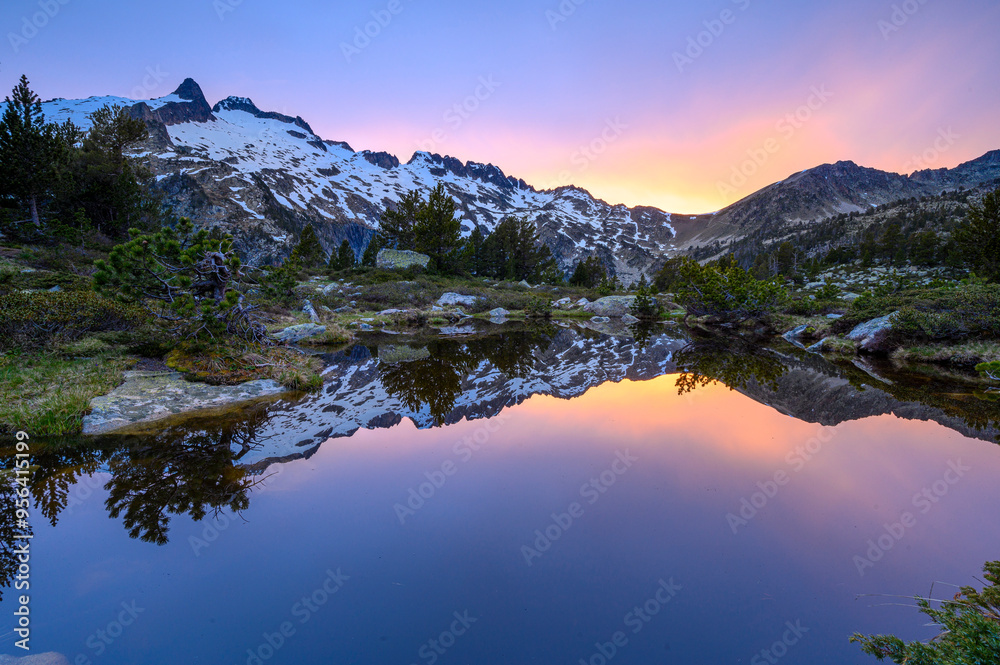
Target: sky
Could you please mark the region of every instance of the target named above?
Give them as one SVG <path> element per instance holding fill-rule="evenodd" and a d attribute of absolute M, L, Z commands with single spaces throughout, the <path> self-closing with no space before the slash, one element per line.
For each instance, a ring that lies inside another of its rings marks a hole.
<path fill-rule="evenodd" d="M 576 184 L 608 202 L 655 206 L 676 213 L 712 212 L 803 169 L 841 160 L 899 173 L 957 165 L 1000 147 L 1000 38 L 1000 4 L 993 0 L 844 0 L 833 2 L 741 0 L 482 0 L 475 2 L 408 0 L 178 0 L 157 3 L 111 0 L 5 0 L 0 7 L 0 91 L 9 91 L 23 73 L 43 99 L 119 95 L 143 100 L 170 94 L 186 76 L 196 79 L 212 104 L 229 95 L 251 97 L 260 109 L 301 116 L 325 139 L 348 141 L 353 148 L 390 152 L 406 162 L 417 149 L 495 165 L 541 189 Z"/>

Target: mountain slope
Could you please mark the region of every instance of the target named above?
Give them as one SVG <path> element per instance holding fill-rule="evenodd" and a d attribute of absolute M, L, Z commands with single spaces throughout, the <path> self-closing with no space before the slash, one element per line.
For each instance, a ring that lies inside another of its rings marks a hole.
<path fill-rule="evenodd" d="M 118 97 L 94 97 L 83 100 L 51 100 L 42 105 L 47 118 L 61 122 L 68 119 L 85 128 L 88 114 L 108 103 L 126 106 L 150 127 L 150 138 L 140 155 L 156 175 L 157 184 L 176 213 L 193 219 L 196 223 L 232 232 L 245 259 L 254 264 L 276 262 L 289 253 L 304 226 L 313 225 L 328 253 L 347 238 L 359 257 L 384 213 L 410 189 L 428 191 L 441 181 L 458 202 L 466 235 L 476 226 L 488 235 L 506 215 L 525 215 L 537 224 L 541 237 L 567 272 L 581 259 L 596 253 L 626 283 L 655 270 L 668 255 L 694 251 L 708 256 L 732 241 L 752 235 L 765 241 L 787 235 L 790 223 L 814 223 L 845 212 L 863 211 L 902 199 L 938 195 L 946 191 L 1000 184 L 1000 150 L 952 169 L 924 170 L 907 176 L 861 167 L 849 161 L 823 165 L 797 173 L 711 215 L 677 216 L 655 208 L 610 205 L 573 186 L 541 191 L 489 164 L 465 163 L 451 157 L 417 151 L 407 163 L 385 152 L 356 151 L 345 142 L 321 139 L 304 119 L 261 110 L 247 97 L 229 97 L 210 107 L 197 83 L 187 78 L 177 90 L 163 98 L 141 102 Z"/>
<path fill-rule="evenodd" d="M 818 221 L 843 213 L 862 212 L 906 198 L 932 196 L 961 187 L 969 189 L 992 183 L 1000 185 L 1000 149 L 952 169 L 924 170 L 906 176 L 863 167 L 849 161 L 823 165 L 797 173 L 782 181 L 768 186 L 715 214 L 691 217 L 675 223 L 677 230 L 676 244 L 683 249 L 741 238 L 758 231 L 778 230 L 789 223 Z"/>
<path fill-rule="evenodd" d="M 385 209 L 395 205 L 406 192 L 415 189 L 426 192 L 442 181 L 460 207 L 465 235 L 478 225 L 488 235 L 506 215 L 526 215 L 537 223 L 541 237 L 567 271 L 580 259 L 597 252 L 626 282 L 649 270 L 672 245 L 673 231 L 668 213 L 652 208 L 612 206 L 573 186 L 542 192 L 488 164 L 467 162 L 418 151 L 405 165 L 390 154 L 354 150 L 346 143 L 319 138 L 305 120 L 259 110 L 248 97 L 229 97 L 210 108 L 198 84 L 188 78 L 174 93 L 158 100 L 140 102 L 110 97 L 74 101 L 54 100 L 42 105 L 47 118 L 59 121 L 69 119 L 86 128 L 86 115 L 106 103 L 129 105 L 132 115 L 146 120 L 152 135 L 142 154 L 177 214 L 190 217 L 200 225 L 221 226 L 236 235 L 239 249 L 253 262 L 271 262 L 289 252 L 300 230 L 312 223 L 328 253 L 347 238 L 360 256 Z"/>

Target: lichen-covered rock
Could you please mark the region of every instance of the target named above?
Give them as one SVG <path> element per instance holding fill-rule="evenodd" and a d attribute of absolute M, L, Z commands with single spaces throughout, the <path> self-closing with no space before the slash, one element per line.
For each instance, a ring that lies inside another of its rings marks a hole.
<path fill-rule="evenodd" d="M 479 299 L 477 296 L 465 295 L 449 292 L 442 295 L 437 302 L 437 306 L 444 307 L 464 306 L 469 307 L 475 306 Z"/>
<path fill-rule="evenodd" d="M 310 323 L 289 327 L 275 334 L 275 339 L 283 343 L 295 343 L 311 337 L 322 335 L 326 330 L 325 326 Z"/>
<path fill-rule="evenodd" d="M 310 321 L 314 324 L 319 324 L 320 320 L 317 313 L 315 309 L 309 300 L 305 300 L 303 307 L 303 313 L 310 317 Z"/>
<path fill-rule="evenodd" d="M 635 301 L 635 296 L 608 296 L 586 304 L 583 309 L 598 316 L 614 318 L 620 318 L 628 314 Z"/>
<path fill-rule="evenodd" d="M 894 319 L 900 313 L 897 311 L 883 317 L 877 318 L 858 325 L 845 337 L 850 340 L 856 342 L 860 350 L 872 353 L 886 352 L 892 350 L 885 346 L 893 329 Z"/>
<path fill-rule="evenodd" d="M 489 313 L 490 319 L 496 321 L 505 320 L 509 316 L 509 312 L 503 308 L 497 308 L 490 311 Z"/>
<path fill-rule="evenodd" d="M 398 250 L 386 249 L 379 252 L 376 259 L 377 268 L 392 270 L 403 270 L 415 266 L 426 268 L 430 261 L 430 257 L 426 255 L 406 250 Z"/>
<path fill-rule="evenodd" d="M 151 422 L 179 414 L 205 409 L 212 409 L 254 400 L 286 392 L 285 388 L 274 380 L 257 380 L 234 386 L 217 386 L 187 381 L 180 372 L 125 372 L 125 383 L 107 395 L 95 398 L 90 403 L 91 413 L 83 418 L 83 434 L 102 434 L 139 423 Z"/>

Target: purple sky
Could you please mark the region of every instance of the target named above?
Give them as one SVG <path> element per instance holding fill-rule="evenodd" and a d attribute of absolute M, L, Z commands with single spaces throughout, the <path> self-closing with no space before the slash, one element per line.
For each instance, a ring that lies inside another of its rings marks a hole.
<path fill-rule="evenodd" d="M 323 138 L 348 141 L 355 149 L 387 150 L 406 161 L 417 148 L 493 164 L 541 188 L 574 183 L 613 203 L 648 204 L 679 212 L 710 212 L 802 169 L 841 159 L 896 172 L 955 165 L 1000 147 L 1000 38 L 1000 5 L 994 0 L 845 0 L 836 3 L 748 0 L 716 0 L 712 2 L 574 0 L 479 2 L 392 0 L 347 1 L 179 0 L 167 3 L 5 0 L 0 8 L 0 90 L 8 91 L 23 72 L 43 98 L 112 94 L 143 98 L 167 95 L 188 75 L 200 82 L 211 104 L 230 94 L 251 97 L 259 107 L 304 117 Z"/>

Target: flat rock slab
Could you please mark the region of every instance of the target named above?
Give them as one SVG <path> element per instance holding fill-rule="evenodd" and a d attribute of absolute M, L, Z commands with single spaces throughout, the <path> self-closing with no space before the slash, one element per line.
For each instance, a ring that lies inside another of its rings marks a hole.
<path fill-rule="evenodd" d="M 274 380 L 257 380 L 234 386 L 216 386 L 186 381 L 180 372 L 136 372 L 124 372 L 126 382 L 107 395 L 94 398 L 90 403 L 91 413 L 83 418 L 83 434 L 103 434 L 139 423 L 151 422 L 184 413 L 233 405 L 287 392 L 285 388 Z"/>

